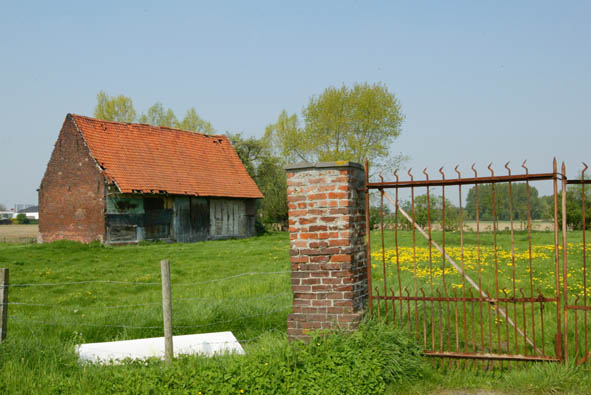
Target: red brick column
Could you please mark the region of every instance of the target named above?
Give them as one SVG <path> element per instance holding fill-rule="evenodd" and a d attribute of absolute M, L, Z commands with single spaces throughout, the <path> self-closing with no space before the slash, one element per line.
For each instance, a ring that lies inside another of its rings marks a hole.
<path fill-rule="evenodd" d="M 288 318 L 288 331 L 290 340 L 307 339 L 310 331 L 321 329 L 354 329 L 362 318 L 366 307 L 368 292 L 366 265 L 364 171 L 360 164 L 351 162 L 334 162 L 291 165 L 286 167 L 287 175 L 289 215 L 290 247 L 292 274 L 293 312 Z"/>

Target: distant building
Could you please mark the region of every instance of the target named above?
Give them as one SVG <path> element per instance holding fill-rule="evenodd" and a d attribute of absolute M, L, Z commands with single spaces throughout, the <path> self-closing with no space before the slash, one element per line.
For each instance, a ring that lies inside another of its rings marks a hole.
<path fill-rule="evenodd" d="M 20 211 L 31 207 L 35 207 L 35 205 L 31 203 L 24 204 L 22 203 L 18 203 L 14 205 L 13 211 L 16 213 L 20 212 Z"/>
<path fill-rule="evenodd" d="M 37 206 L 30 206 L 28 207 L 20 210 L 15 213 L 13 217 L 14 217 L 15 219 L 18 214 L 25 214 L 27 218 L 35 220 L 39 220 L 39 207 Z"/>
<path fill-rule="evenodd" d="M 0 211 L 0 224 L 10 224 L 12 223 L 11 220 L 13 216 L 13 211 Z"/>
<path fill-rule="evenodd" d="M 264 198 L 255 182 L 251 179 L 227 137 L 222 135 L 212 136 L 165 127 L 104 121 L 77 115 L 67 114 L 39 190 L 40 233 L 42 241 L 48 242 L 61 239 L 89 242 L 96 240 L 109 244 L 124 243 L 136 243 L 142 240 L 168 240 L 180 242 L 251 236 L 255 234 L 256 199 Z"/>
<path fill-rule="evenodd" d="M 14 208 L 9 211 L 0 211 L 0 220 L 4 220 L 16 218 L 18 214 L 25 214 L 28 219 L 35 220 L 39 220 L 38 206 L 31 205 L 17 204 Z"/>

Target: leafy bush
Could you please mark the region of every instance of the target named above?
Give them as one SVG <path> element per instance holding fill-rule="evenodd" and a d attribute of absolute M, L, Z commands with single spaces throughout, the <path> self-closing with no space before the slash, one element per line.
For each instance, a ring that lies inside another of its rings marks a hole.
<path fill-rule="evenodd" d="M 352 394 L 383 393 L 388 384 L 406 379 L 415 379 L 421 377 L 423 368 L 420 350 L 404 335 L 389 328 L 376 324 L 369 324 L 361 327 L 359 331 L 349 334 L 338 333 L 325 336 L 316 336 L 308 345 L 300 342 L 289 344 L 284 340 L 248 350 L 245 356 L 229 355 L 212 358 L 194 357 L 184 357 L 165 367 L 159 360 L 146 363 L 133 362 L 128 365 L 102 368 L 95 367 L 90 375 L 96 379 L 95 385 L 103 391 L 138 393 L 149 392 L 176 392 L 189 391 L 193 393 L 259 393 L 330 394 L 343 393 Z"/>
<path fill-rule="evenodd" d="M 350 334 L 338 333 L 315 337 L 307 344 L 300 342 L 288 343 L 283 335 L 268 334 L 254 344 L 245 346 L 247 355 L 225 355 L 212 358 L 189 356 L 176 359 L 171 365 L 165 365 L 161 360 L 137 361 L 114 366 L 78 365 L 75 355 L 57 346 L 48 350 L 52 364 L 30 362 L 39 374 L 29 377 L 0 382 L 0 392 L 7 393 L 20 388 L 23 392 L 41 390 L 46 393 L 173 393 L 216 394 L 263 393 L 300 394 L 356 394 L 383 393 L 389 384 L 415 381 L 423 375 L 424 367 L 419 348 L 404 334 L 382 325 L 372 323 L 361 326 L 358 331 Z M 21 360 L 20 350 L 16 348 L 10 351 L 15 353 L 14 363 Z M 17 368 L 8 363 L 1 370 Z M 79 339 L 71 339 L 69 350 Z"/>
<path fill-rule="evenodd" d="M 17 215 L 16 220 L 18 224 L 29 224 L 30 221 L 25 214 L 21 213 Z"/>

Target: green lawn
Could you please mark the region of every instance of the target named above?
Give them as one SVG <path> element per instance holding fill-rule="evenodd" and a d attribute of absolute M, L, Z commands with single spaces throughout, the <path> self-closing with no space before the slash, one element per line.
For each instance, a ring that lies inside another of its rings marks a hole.
<path fill-rule="evenodd" d="M 287 392 L 364 393 L 385 389 L 390 393 L 423 392 L 462 388 L 499 388 L 508 392 L 544 392 L 552 390 L 580 393 L 591 387 L 590 375 L 583 369 L 550 364 L 540 364 L 524 369 L 499 370 L 434 368 L 429 360 L 423 360 L 419 367 L 413 350 L 423 348 L 420 339 L 413 347 L 400 332 L 390 333 L 391 322 L 381 329 L 382 337 L 373 329 L 347 344 L 335 337 L 306 347 L 287 345 L 286 322 L 291 306 L 288 235 L 284 233 L 241 240 L 214 241 L 190 244 L 148 244 L 137 246 L 111 247 L 63 242 L 42 245 L 0 244 L 0 267 L 10 268 L 8 339 L 0 346 L 0 393 L 53 393 L 124 392 L 133 393 L 154 391 L 199 393 L 236 393 L 240 388 L 249 393 Z M 79 366 L 76 360 L 74 344 L 162 336 L 160 259 L 169 259 L 171 263 L 174 335 L 231 330 L 243 344 L 247 352 L 246 357 L 185 358 L 168 367 L 157 361 L 113 367 Z M 553 244 L 552 233 L 535 233 L 535 245 Z M 411 232 L 400 232 L 400 246 L 411 247 Z M 381 245 L 378 232 L 372 234 L 372 252 L 379 252 Z M 394 249 L 394 232 L 388 232 L 385 239 L 386 249 Z M 374 271 L 374 285 L 384 283 L 379 265 Z M 459 235 L 449 234 L 446 241 L 448 245 L 458 244 Z M 499 246 L 508 249 L 508 233 L 499 237 Z M 395 265 L 389 262 L 387 277 L 394 282 Z M 518 234 L 519 248 L 527 247 L 527 237 Z M 466 234 L 465 245 L 475 244 L 475 234 Z M 492 236 L 483 234 L 484 244 L 488 244 Z M 547 270 L 547 263 L 539 263 L 541 270 Z M 403 342 L 393 342 L 393 333 Z M 406 280 L 411 273 L 402 271 Z M 309 387 L 313 382 L 322 387 Z"/>
<path fill-rule="evenodd" d="M 504 231 L 496 235 L 496 259 L 493 233 L 464 232 L 463 241 L 459 232 L 445 233 L 445 251 L 491 297 L 497 296 L 495 273 L 498 269 L 498 296 L 537 296 L 554 297 L 556 293 L 554 234 L 550 232 L 533 232 L 531 240 L 531 272 L 529 248 L 530 242 L 527 232 L 515 232 L 512 239 L 511 232 Z M 406 329 L 424 349 L 465 352 L 533 355 L 533 349 L 495 309 L 486 303 L 414 303 L 395 303 L 396 323 L 392 318 L 392 303 L 388 302 L 388 314 L 382 301 L 380 313 L 382 320 L 395 327 Z M 416 247 L 413 252 L 412 231 L 398 231 L 398 260 L 396 253 L 395 232 L 387 231 L 384 236 L 385 263 L 385 286 L 381 233 L 372 232 L 372 261 L 373 285 L 380 294 L 399 294 L 399 286 L 403 295 L 413 296 L 415 292 L 415 269 L 417 295 L 423 290 L 427 296 L 478 296 L 478 292 L 445 260 L 445 283 L 442 254 L 432 247 L 430 260 L 428 242 L 416 231 Z M 547 363 L 523 365 L 514 363 L 492 364 L 484 363 L 470 364 L 437 360 L 427 380 L 410 386 L 396 386 L 393 391 L 422 393 L 450 388 L 499 389 L 508 392 L 548 392 L 558 390 L 576 393 L 589 386 L 591 382 L 586 369 Z M 501 307 L 518 327 L 526 332 L 530 341 L 534 336 L 531 317 L 533 312 L 537 347 L 550 356 L 555 356 L 555 336 L 557 332 L 556 303 L 545 303 L 543 313 L 539 304 L 502 303 Z M 582 232 L 568 232 L 568 280 L 569 304 L 574 304 L 576 297 L 580 306 L 584 295 Z M 569 358 L 580 360 L 583 356 L 584 333 L 583 314 L 569 313 Z M 433 231 L 433 239 L 443 247 L 442 233 Z M 575 348 L 575 333 L 579 338 L 579 348 Z M 587 298 L 591 293 L 587 282 Z M 482 306 L 483 322 L 479 317 Z M 542 338 L 542 320 L 544 325 L 544 334 Z M 400 269 L 400 286 L 397 273 Z M 587 244 L 587 256 L 591 252 Z M 465 308 L 466 320 L 462 317 Z"/>
<path fill-rule="evenodd" d="M 445 244 L 446 253 L 490 297 L 539 297 L 552 298 L 556 296 L 554 233 L 546 232 L 533 233 L 531 244 L 531 259 L 527 232 L 516 232 L 513 237 L 515 242 L 512 248 L 510 232 L 498 233 L 495 250 L 493 234 L 480 234 L 480 248 L 476 233 L 464 234 L 463 245 L 458 232 L 446 234 Z M 515 329 L 505 317 L 497 312 L 496 306 L 475 302 L 440 303 L 436 302 L 401 304 L 397 302 L 395 306 L 399 319 L 408 320 L 408 309 L 414 317 L 409 324 L 429 348 L 453 351 L 507 353 L 533 355 L 533 348 L 519 335 L 515 336 Z M 385 239 L 386 281 L 384 285 L 384 268 L 381 251 L 381 240 L 374 236 L 372 260 L 374 287 L 382 295 L 386 292 L 412 296 L 416 293 L 420 297 L 423 291 L 426 296 L 479 297 L 479 293 L 433 246 L 430 251 L 424 238 L 416 232 L 416 249 L 412 249 L 412 236 L 410 232 L 398 232 L 399 246 L 397 256 L 393 232 L 387 232 Z M 556 302 L 544 303 L 542 312 L 540 303 L 502 303 L 498 305 L 519 328 L 527 332 L 531 341 L 535 335 L 539 352 L 544 345 L 546 355 L 554 357 L 554 337 L 557 331 Z M 573 232 L 568 235 L 568 282 L 569 304 L 574 304 L 578 296 L 578 305 L 583 304 L 584 290 L 582 259 L 583 254 L 581 232 Z M 582 316 L 580 312 L 576 318 L 571 311 L 569 335 L 575 338 L 574 319 L 578 321 L 579 340 L 583 332 Z M 570 352 L 582 358 L 582 350 L 575 349 L 575 343 L 571 342 Z M 439 245 L 443 246 L 442 234 L 434 232 L 433 237 Z M 591 295 L 591 284 L 587 284 L 587 296 Z M 440 324 L 444 333 L 442 337 L 438 336 Z M 391 314 L 393 305 L 389 301 L 388 306 Z M 382 315 L 387 307 L 382 303 Z M 591 246 L 587 246 L 587 254 L 591 252 Z M 464 329 L 468 337 L 464 341 Z M 431 322 L 436 327 L 433 332 Z M 559 277 L 561 289 L 563 283 Z M 483 317 L 480 321 L 481 309 Z"/>
<path fill-rule="evenodd" d="M 63 369 L 61 365 L 73 358 L 74 344 L 162 336 L 160 259 L 170 259 L 171 266 L 174 335 L 230 330 L 247 347 L 263 338 L 268 342 L 285 342 L 286 320 L 291 307 L 288 240 L 287 234 L 275 234 L 258 238 L 185 244 L 150 244 L 137 246 L 111 247 L 64 242 L 40 245 L 0 244 L 0 267 L 8 267 L 10 271 L 8 339 L 0 346 L 0 389 L 4 384 L 10 391 L 18 388 L 33 389 L 49 377 L 59 378 L 62 374 L 79 374 L 78 370 Z"/>
<path fill-rule="evenodd" d="M 175 334 L 180 334 L 232 330 L 239 339 L 248 339 L 280 326 L 282 331 L 291 304 L 288 248 L 286 234 L 240 240 L 206 242 L 190 244 L 154 244 L 120 247 L 104 247 L 98 244 L 88 246 L 70 242 L 36 245 L 0 245 L 0 266 L 10 269 L 10 303 L 26 303 L 10 306 L 10 338 L 14 337 L 25 329 L 60 342 L 69 341 L 75 332 L 78 339 L 88 342 L 108 341 L 117 339 L 149 337 L 161 335 L 161 306 L 160 259 L 170 259 Z M 236 275 L 241 277 L 224 279 Z"/>

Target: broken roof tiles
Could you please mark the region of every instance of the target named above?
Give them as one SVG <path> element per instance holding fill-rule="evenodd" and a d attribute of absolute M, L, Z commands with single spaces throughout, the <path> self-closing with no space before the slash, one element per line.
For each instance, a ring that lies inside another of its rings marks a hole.
<path fill-rule="evenodd" d="M 116 184 L 122 193 L 153 193 L 162 192 L 170 194 L 243 198 L 263 198 L 262 194 L 246 170 L 227 137 L 223 135 L 210 136 L 198 133 L 165 127 L 105 121 L 78 115 L 70 114 L 81 133 L 92 155 L 108 179 Z"/>

